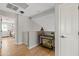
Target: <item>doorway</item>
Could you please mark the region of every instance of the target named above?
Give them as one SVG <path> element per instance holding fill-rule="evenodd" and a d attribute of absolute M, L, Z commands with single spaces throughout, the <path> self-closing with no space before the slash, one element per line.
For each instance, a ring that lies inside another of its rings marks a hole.
<path fill-rule="evenodd" d="M 9 48 L 11 45 L 11 43 L 15 44 L 16 43 L 15 36 L 15 19 L 13 18 L 1 15 L 0 14 L 1 20 L 1 26 L 2 24 L 1 28 L 2 26 L 1 31 L 1 36 L 2 46 L 1 51 L 1 55 L 5 55 L 5 52 L 8 50 L 5 48 Z"/>

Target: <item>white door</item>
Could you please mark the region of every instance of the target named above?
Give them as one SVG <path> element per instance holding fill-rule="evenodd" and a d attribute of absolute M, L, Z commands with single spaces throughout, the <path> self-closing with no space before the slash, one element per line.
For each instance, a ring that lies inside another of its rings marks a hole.
<path fill-rule="evenodd" d="M 0 48 L 2 48 L 2 42 L 1 38 L 2 34 L 2 18 L 0 16 Z"/>
<path fill-rule="evenodd" d="M 78 5 L 76 4 L 61 4 L 63 5 L 59 5 L 58 8 L 59 13 L 58 14 L 59 19 L 57 20 L 59 21 L 58 25 L 59 27 L 58 29 L 59 33 L 58 31 L 59 36 L 58 40 L 59 38 L 59 55 L 64 56 L 73 56 L 78 55 Z"/>

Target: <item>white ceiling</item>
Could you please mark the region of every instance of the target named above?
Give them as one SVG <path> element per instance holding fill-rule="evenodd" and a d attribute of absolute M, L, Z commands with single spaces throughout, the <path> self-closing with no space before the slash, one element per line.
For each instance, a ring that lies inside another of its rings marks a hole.
<path fill-rule="evenodd" d="M 28 16 L 28 17 L 39 13 L 51 8 L 55 8 L 53 7 L 57 4 L 53 3 L 27 3 L 29 6 L 25 9 L 24 10 L 25 13 L 22 15 Z M 7 3 L 0 3 L 0 10 L 9 11 L 10 12 L 19 13 L 19 11 L 16 11 L 16 12 L 7 8 L 6 7 Z M 24 9 L 19 9 L 22 10 Z"/>
<path fill-rule="evenodd" d="M 26 10 L 25 13 L 27 16 L 31 16 L 37 14 L 46 10 L 53 7 L 55 4 L 51 3 L 31 3 L 33 4 L 29 4 L 29 6 Z"/>

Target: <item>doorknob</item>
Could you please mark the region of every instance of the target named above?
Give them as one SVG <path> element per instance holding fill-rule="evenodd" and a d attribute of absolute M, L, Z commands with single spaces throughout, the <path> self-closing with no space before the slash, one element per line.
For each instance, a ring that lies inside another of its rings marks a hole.
<path fill-rule="evenodd" d="M 63 34 L 61 37 L 62 38 L 66 38 Z"/>
<path fill-rule="evenodd" d="M 79 31 L 78 34 L 79 36 Z"/>

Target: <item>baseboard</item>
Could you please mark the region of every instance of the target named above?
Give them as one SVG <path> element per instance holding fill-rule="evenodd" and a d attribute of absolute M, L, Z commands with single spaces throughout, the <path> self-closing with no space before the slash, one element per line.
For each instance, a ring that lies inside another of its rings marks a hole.
<path fill-rule="evenodd" d="M 0 48 L 2 48 L 2 45 L 0 43 Z"/>
<path fill-rule="evenodd" d="M 30 47 L 27 48 L 30 49 L 31 49 L 39 45 L 40 44 L 35 44 L 37 45 L 34 45 Z M 14 43 L 17 45 L 26 44 L 24 42 L 20 42 L 18 43 Z"/>
<path fill-rule="evenodd" d="M 24 43 L 25 45 L 29 45 L 25 42 Z"/>
<path fill-rule="evenodd" d="M 22 42 L 17 42 L 19 43 L 14 43 L 17 45 L 25 44 Z"/>
<path fill-rule="evenodd" d="M 11 36 L 3 36 L 0 38 L 4 38 L 9 37 Z"/>
<path fill-rule="evenodd" d="M 31 49 L 39 45 L 40 44 L 37 44 L 35 45 L 28 48 Z"/>

